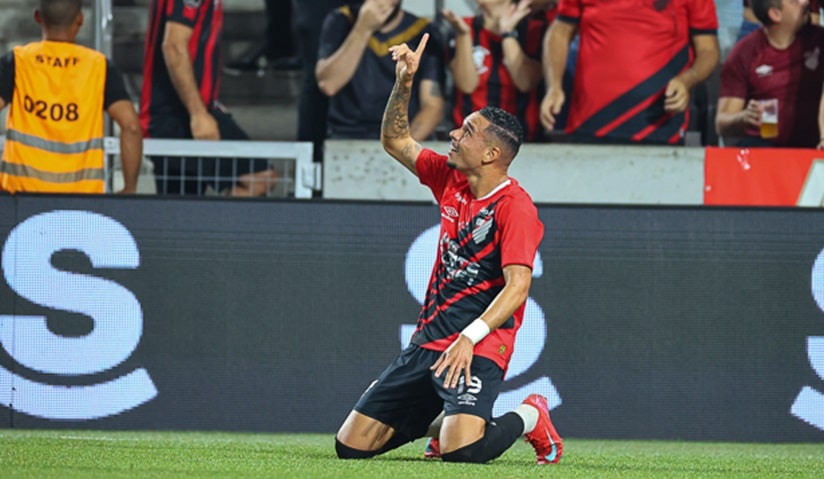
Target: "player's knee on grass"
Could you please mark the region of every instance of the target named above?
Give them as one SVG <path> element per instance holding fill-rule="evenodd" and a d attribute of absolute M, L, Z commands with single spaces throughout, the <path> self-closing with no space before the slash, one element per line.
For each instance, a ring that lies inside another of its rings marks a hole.
<path fill-rule="evenodd" d="M 484 463 L 494 458 L 495 457 L 490 457 L 485 446 L 485 441 L 482 439 L 471 444 L 450 452 L 441 454 L 441 458 L 445 462 L 474 463 Z"/>
<path fill-rule="evenodd" d="M 442 460 L 446 462 L 481 463 L 485 463 L 497 458 L 510 447 L 521 435 L 523 431 L 523 421 L 516 413 L 508 413 L 487 424 L 484 436 L 476 442 L 453 451 L 441 454 Z"/>
<path fill-rule="evenodd" d="M 335 447 L 338 458 L 343 459 L 365 459 L 370 458 L 376 455 L 379 451 L 364 451 L 355 449 L 348 446 L 342 443 L 336 438 L 335 442 Z"/>

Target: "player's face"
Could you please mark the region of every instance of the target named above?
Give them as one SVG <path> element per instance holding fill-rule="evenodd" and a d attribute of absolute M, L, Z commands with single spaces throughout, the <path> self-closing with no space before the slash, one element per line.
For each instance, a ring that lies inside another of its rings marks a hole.
<path fill-rule="evenodd" d="M 488 121 L 484 118 L 477 111 L 465 118 L 463 125 L 459 128 L 452 130 L 449 135 L 451 140 L 447 164 L 455 168 L 460 171 L 469 171 L 477 167 L 481 162 L 488 148 L 488 142 L 486 136 L 485 129 L 488 125 Z"/>

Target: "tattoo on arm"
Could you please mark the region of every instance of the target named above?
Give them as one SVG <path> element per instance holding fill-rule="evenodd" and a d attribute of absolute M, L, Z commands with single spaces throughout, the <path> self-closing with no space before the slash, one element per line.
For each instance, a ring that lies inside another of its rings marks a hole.
<path fill-rule="evenodd" d="M 386 138 L 397 139 L 409 136 L 408 104 L 411 93 L 409 85 L 404 85 L 400 82 L 396 82 L 389 99 L 383 119 L 382 130 L 382 135 Z"/>

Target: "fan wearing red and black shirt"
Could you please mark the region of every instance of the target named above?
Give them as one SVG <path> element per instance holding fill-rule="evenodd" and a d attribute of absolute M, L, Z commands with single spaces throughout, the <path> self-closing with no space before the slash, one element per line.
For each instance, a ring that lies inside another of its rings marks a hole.
<path fill-rule="evenodd" d="M 555 126 L 555 120 L 566 100 L 562 87 L 562 80 L 571 41 L 576 33 L 580 35 L 580 47 L 566 132 L 571 142 L 610 143 L 683 144 L 689 120 L 690 91 L 692 87 L 706 79 L 718 65 L 720 54 L 717 36 L 718 21 L 713 0 L 560 0 L 556 20 L 551 25 L 544 51 L 545 76 L 549 87 L 541 106 L 541 122 L 551 131 Z"/>
<path fill-rule="evenodd" d="M 455 84 L 451 118 L 455 126 L 462 125 L 465 117 L 485 106 L 497 106 L 514 115 L 521 121 L 527 141 L 539 141 L 543 136 L 543 128 L 540 123 L 539 108 L 539 91 L 543 91 L 543 73 L 541 67 L 541 49 L 543 36 L 555 14 L 555 3 L 544 0 L 527 1 L 505 0 L 477 0 L 481 13 L 473 17 L 458 18 L 452 10 L 444 9 L 442 14 L 452 27 L 454 34 L 449 43 L 449 68 Z"/>
<path fill-rule="evenodd" d="M 152 0 L 145 44 L 140 116 L 144 135 L 149 138 L 212 140 L 248 140 L 248 136 L 218 101 L 221 65 L 221 40 L 223 25 L 222 0 Z M 189 159 L 150 157 L 155 164 L 156 178 L 159 193 L 203 194 L 207 183 L 220 192 L 237 196 L 258 196 L 266 194 L 273 185 L 277 176 L 265 160 L 239 158 L 232 161 L 212 158 Z M 162 173 L 179 180 L 167 181 L 158 175 Z M 238 180 L 234 184 L 226 179 L 236 175 Z"/>
<path fill-rule="evenodd" d="M 405 43 L 390 49 L 396 64 L 396 81 L 382 117 L 381 140 L 385 150 L 430 188 L 439 204 L 441 224 L 437 258 L 411 343 L 363 393 L 336 435 L 336 452 L 341 459 L 370 458 L 428 434 L 430 424 L 444 411 L 439 431 L 440 456 L 444 461 L 483 463 L 498 457 L 522 435 L 535 447 L 538 464 L 559 462 L 563 451 L 562 442 L 551 422 L 545 397 L 531 394 L 516 410 L 492 419 L 492 409 L 513 351 L 516 332 L 521 324 L 530 287 L 533 262 L 544 231 L 531 198 L 507 172 L 524 138 L 518 119 L 498 107 L 486 107 L 467 116 L 461 128 L 450 131 L 451 145 L 447 156 L 423 148 L 410 134 L 408 108 L 415 74 L 428 38 L 427 34 L 414 52 Z"/>

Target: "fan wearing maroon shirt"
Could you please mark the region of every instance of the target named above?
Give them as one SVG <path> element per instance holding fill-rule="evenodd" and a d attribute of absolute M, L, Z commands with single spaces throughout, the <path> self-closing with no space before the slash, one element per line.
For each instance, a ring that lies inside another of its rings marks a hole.
<path fill-rule="evenodd" d="M 459 18 L 449 9 L 443 9 L 443 15 L 452 27 L 455 36 L 449 42 L 451 58 L 448 65 L 453 77 L 455 86 L 453 106 L 451 118 L 454 125 L 459 126 L 469 114 L 485 106 L 497 106 L 513 114 L 521 121 L 527 141 L 538 141 L 544 136 L 539 115 L 539 87 L 542 91 L 543 73 L 541 69 L 541 47 L 544 34 L 555 13 L 555 3 L 544 0 L 476 0 L 481 13 L 473 17 Z"/>
<path fill-rule="evenodd" d="M 441 225 L 438 255 L 411 343 L 362 394 L 336 435 L 336 452 L 341 459 L 370 458 L 428 434 L 429 425 L 444 410 L 445 416 L 439 429 L 440 456 L 444 461 L 483 463 L 498 457 L 522 435 L 535 447 L 538 464 L 546 464 L 560 461 L 563 450 L 562 441 L 552 425 L 545 397 L 533 393 L 516 410 L 492 419 L 492 409 L 512 354 L 516 332 L 521 324 L 531 282 L 533 260 L 544 231 L 531 198 L 507 172 L 524 138 L 517 118 L 497 107 L 486 107 L 468 116 L 461 128 L 450 131 L 451 145 L 447 157 L 423 148 L 410 134 L 408 109 L 415 74 L 428 38 L 426 34 L 414 52 L 405 43 L 390 49 L 396 64 L 396 81 L 382 117 L 381 140 L 385 150 L 430 188 L 439 204 Z"/>
<path fill-rule="evenodd" d="M 764 27 L 750 34 L 735 45 L 723 65 L 715 128 L 720 135 L 739 146 L 762 146 L 808 148 L 817 148 L 820 138 L 817 117 L 824 79 L 824 28 L 809 23 L 809 0 L 751 0 L 753 10 Z M 761 111 L 761 100 L 778 99 L 778 137 L 767 139 L 760 137 Z"/>
<path fill-rule="evenodd" d="M 541 106 L 541 120 L 547 129 L 554 130 L 556 118 L 566 100 L 562 87 L 562 78 L 566 66 L 570 43 L 576 33 L 580 33 L 580 47 L 566 132 L 571 142 L 609 143 L 683 144 L 689 120 L 690 90 L 709 76 L 718 64 L 720 53 L 717 35 L 718 22 L 713 0 L 560 0 L 556 20 L 551 25 L 544 50 L 545 77 L 549 87 Z"/>
<path fill-rule="evenodd" d="M 221 40 L 223 25 L 222 0 L 152 0 L 145 44 L 140 116 L 145 137 L 155 138 L 210 140 L 245 140 L 250 139 L 218 101 L 221 65 Z M 184 177 L 168 181 L 156 175 L 158 193 L 203 194 L 207 182 L 194 177 L 208 178 L 217 191 L 236 196 L 258 196 L 266 194 L 277 178 L 266 160 L 239 158 L 233 162 L 214 158 L 188 159 L 151 157 L 157 175 L 164 174 L 171 178 Z M 225 180 L 236 174 L 238 179 L 235 183 Z"/>
<path fill-rule="evenodd" d="M 742 0 L 743 7 L 742 16 L 742 21 L 736 41 L 739 41 L 754 31 L 758 30 L 763 25 L 756 16 L 751 5 L 751 0 Z M 810 0 L 810 24 L 819 25 L 820 9 L 818 0 Z"/>

